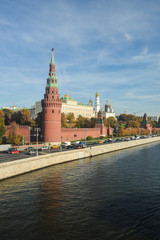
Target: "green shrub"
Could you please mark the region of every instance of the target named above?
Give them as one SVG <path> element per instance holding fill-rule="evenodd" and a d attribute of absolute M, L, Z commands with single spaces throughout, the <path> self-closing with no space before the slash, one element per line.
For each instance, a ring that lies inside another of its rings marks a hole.
<path fill-rule="evenodd" d="M 93 140 L 93 137 L 91 136 L 87 136 L 87 138 L 85 139 L 89 140 Z"/>

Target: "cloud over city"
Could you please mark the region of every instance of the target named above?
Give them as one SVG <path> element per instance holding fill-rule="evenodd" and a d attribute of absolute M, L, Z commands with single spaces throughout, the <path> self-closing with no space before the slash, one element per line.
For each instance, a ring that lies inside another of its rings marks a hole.
<path fill-rule="evenodd" d="M 108 98 L 116 114 L 122 113 L 126 108 L 129 113 L 136 112 L 146 112 L 151 115 L 160 114 L 159 110 L 160 62 L 160 48 L 159 44 L 160 38 L 159 23 L 160 3 L 147 0 L 137 1 L 139 0 L 131 1 L 127 0 L 121 1 L 117 0 L 113 1 L 95 0 L 82 1 L 64 0 L 47 1 L 42 0 L 36 1 L 16 1 L 2 0 L 0 11 L 0 49 L 1 53 L 0 58 L 1 94 L 1 107 L 14 105 L 26 107 L 33 105 L 35 101 L 42 100 L 45 87 L 52 47 L 54 47 L 54 51 L 60 95 L 63 96 L 66 91 L 77 101 L 87 103 L 90 99 L 94 100 L 97 89 L 99 90 L 101 105 L 103 106 Z M 20 94 L 23 90 L 24 94 Z"/>

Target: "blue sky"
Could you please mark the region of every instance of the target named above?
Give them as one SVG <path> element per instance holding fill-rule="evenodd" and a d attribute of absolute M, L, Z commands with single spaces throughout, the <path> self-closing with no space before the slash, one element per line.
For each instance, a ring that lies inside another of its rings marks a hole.
<path fill-rule="evenodd" d="M 100 94 L 101 108 L 108 99 L 116 114 L 124 113 L 124 111 L 141 115 L 145 112 L 149 115 L 160 115 L 160 5 L 160 1 L 140 0 L 72 0 L 0 0 L 0 77 L 1 81 L 0 94 L 0 107 L 17 105 L 15 106 L 29 107 L 39 100 L 43 98 L 48 73 L 52 47 L 55 49 L 54 52 L 56 67 L 56 72 L 58 79 L 59 91 L 61 98 L 66 92 L 76 100 L 83 103 L 87 103 L 90 99 L 95 100 L 95 94 L 98 89 Z"/>

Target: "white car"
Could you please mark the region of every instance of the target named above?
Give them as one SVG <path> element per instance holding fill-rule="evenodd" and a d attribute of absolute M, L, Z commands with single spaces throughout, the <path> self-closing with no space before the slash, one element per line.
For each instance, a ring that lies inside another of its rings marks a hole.
<path fill-rule="evenodd" d="M 44 146 L 41 148 L 41 150 L 45 150 L 49 148 L 48 146 Z"/>

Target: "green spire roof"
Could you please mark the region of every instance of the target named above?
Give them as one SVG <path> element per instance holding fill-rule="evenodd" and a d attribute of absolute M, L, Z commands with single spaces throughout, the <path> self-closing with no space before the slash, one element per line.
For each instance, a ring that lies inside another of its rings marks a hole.
<path fill-rule="evenodd" d="M 54 59 L 54 53 L 53 55 L 54 48 L 52 48 L 51 63 L 51 64 L 55 64 Z"/>

